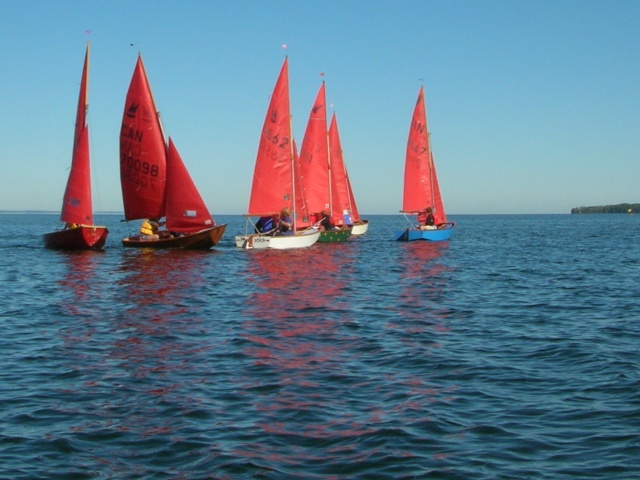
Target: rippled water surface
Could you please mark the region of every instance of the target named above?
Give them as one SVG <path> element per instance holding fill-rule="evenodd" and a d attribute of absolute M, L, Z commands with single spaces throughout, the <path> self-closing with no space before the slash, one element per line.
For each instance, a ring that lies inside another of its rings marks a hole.
<path fill-rule="evenodd" d="M 124 250 L 118 241 L 138 226 L 121 224 L 119 215 L 97 216 L 111 231 L 104 252 L 65 253 L 42 249 L 41 234 L 58 227 L 57 215 L 0 215 L 0 362 L 0 477 L 13 479 L 226 478 L 416 478 L 487 479 L 640 478 L 640 216 L 602 215 L 458 216 L 453 240 L 441 244 L 394 242 L 393 231 L 406 225 L 402 216 L 371 216 L 370 233 L 343 244 L 321 244 L 299 251 L 244 251 L 234 247 L 233 236 L 245 231 L 242 217 L 215 217 L 229 224 L 221 245 L 207 252 Z"/>

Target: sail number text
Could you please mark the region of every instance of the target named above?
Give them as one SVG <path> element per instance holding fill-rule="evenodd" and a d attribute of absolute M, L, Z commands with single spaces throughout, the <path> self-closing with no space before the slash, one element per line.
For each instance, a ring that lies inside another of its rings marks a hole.
<path fill-rule="evenodd" d="M 155 186 L 156 181 L 159 174 L 159 165 L 138 159 L 141 152 L 140 146 L 137 142 L 123 141 L 121 147 L 121 172 L 122 178 L 126 180 L 142 187 Z"/>

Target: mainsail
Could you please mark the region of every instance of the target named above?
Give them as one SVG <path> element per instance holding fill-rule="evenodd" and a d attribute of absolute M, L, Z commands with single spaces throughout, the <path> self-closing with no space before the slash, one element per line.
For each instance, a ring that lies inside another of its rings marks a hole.
<path fill-rule="evenodd" d="M 86 116 L 88 107 L 88 76 L 90 47 L 88 42 L 86 51 L 81 80 L 77 109 L 71 168 L 64 195 L 60 218 L 62 222 L 89 225 L 93 225 L 93 218 L 91 184 L 90 165 L 89 134 Z"/>
<path fill-rule="evenodd" d="M 431 151 L 429 135 L 427 125 L 426 112 L 423 87 L 421 87 L 414 110 L 407 145 L 404 178 L 404 191 L 402 209 L 404 213 L 414 214 L 424 210 L 428 207 L 434 208 L 434 218 L 436 224 L 446 223 L 446 219 L 438 184 L 433 156 Z"/>
<path fill-rule="evenodd" d="M 292 134 L 289 93 L 288 66 L 288 59 L 285 58 L 270 101 L 260 138 L 247 214 L 254 216 L 262 216 L 275 215 L 285 207 L 289 208 L 294 216 L 294 221 L 296 228 L 308 220 L 304 207 L 297 163 L 297 154 Z"/>
<path fill-rule="evenodd" d="M 164 202 L 166 178 L 166 147 L 161 125 L 141 57 L 139 55 L 127 94 L 120 133 L 120 172 L 125 218 L 131 220 L 146 218 L 159 218 L 164 216 Z"/>
<path fill-rule="evenodd" d="M 299 161 L 301 178 L 304 185 L 306 203 L 311 213 L 318 213 L 324 210 L 331 212 L 331 193 L 329 153 L 326 110 L 325 85 L 323 81 L 312 107 L 301 147 Z"/>
<path fill-rule="evenodd" d="M 331 120 L 329 130 L 329 140 L 331 167 L 333 209 L 336 214 L 334 220 L 338 226 L 346 223 L 355 223 L 361 220 L 360 218 L 356 203 L 351 186 L 348 173 L 344 159 L 339 134 L 336 114 L 334 113 Z M 345 216 L 350 216 L 351 222 L 345 222 Z"/>
<path fill-rule="evenodd" d="M 293 151 L 291 133 L 291 126 L 288 75 L 288 62 L 285 58 L 269 104 L 259 143 L 248 210 L 248 215 L 274 215 L 286 206 L 291 208 L 293 199 Z"/>

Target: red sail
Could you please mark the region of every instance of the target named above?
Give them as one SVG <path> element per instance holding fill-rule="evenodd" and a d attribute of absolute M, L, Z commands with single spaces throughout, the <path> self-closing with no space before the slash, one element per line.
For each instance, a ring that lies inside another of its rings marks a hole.
<path fill-rule="evenodd" d="M 62 222 L 88 225 L 93 225 L 93 219 L 91 189 L 90 166 L 88 127 L 82 130 L 73 154 L 72 164 L 64 196 L 62 210 L 60 218 Z"/>
<path fill-rule="evenodd" d="M 329 142 L 331 166 L 332 190 L 332 197 L 334 217 L 334 221 L 336 225 L 342 225 L 346 223 L 354 223 L 360 220 L 354 196 L 352 191 L 346 166 L 344 162 L 343 154 L 340 140 L 336 115 L 333 113 L 329 129 Z"/>
<path fill-rule="evenodd" d="M 326 110 L 325 87 L 324 81 L 319 90 L 310 114 L 300 152 L 300 170 L 301 178 L 305 188 L 305 196 L 310 213 L 318 213 L 325 209 L 331 211 L 330 173 Z"/>
<path fill-rule="evenodd" d="M 90 159 L 88 129 L 86 122 L 86 116 L 88 105 L 88 74 L 90 46 L 87 44 L 79 95 L 74 138 L 71 170 L 68 179 L 63 201 L 60 219 L 64 222 L 88 225 L 93 225 L 90 168 Z"/>
<path fill-rule="evenodd" d="M 296 229 L 303 229 L 315 223 L 315 219 L 311 218 L 305 196 L 305 192 L 301 178 L 299 157 L 295 139 L 291 142 L 293 142 L 295 193 L 295 212 L 294 220 Z"/>
<path fill-rule="evenodd" d="M 87 121 L 86 119 L 88 107 L 88 78 L 89 64 L 90 44 L 87 42 L 85 57 L 82 74 L 77 109 L 73 148 L 75 149 L 80 139 L 80 136 L 87 125 Z"/>
<path fill-rule="evenodd" d="M 303 225 L 308 220 L 304 207 L 303 193 L 299 176 L 297 154 L 292 136 L 289 94 L 288 71 L 288 61 L 286 57 L 273 92 L 261 134 L 255 166 L 248 211 L 248 215 L 261 216 L 273 215 L 281 211 L 283 207 L 288 207 L 293 214 L 296 228 Z"/>
<path fill-rule="evenodd" d="M 415 107 L 410 128 L 406 154 L 404 182 L 403 212 L 413 214 L 430 207 L 434 208 L 434 218 L 436 224 L 447 222 L 441 199 L 433 157 L 430 146 L 423 87 L 421 87 Z"/>
<path fill-rule="evenodd" d="M 349 178 L 347 176 L 347 182 L 349 193 L 349 194 L 351 201 L 351 208 L 352 222 L 358 222 L 361 220 L 353 192 Z"/>
<path fill-rule="evenodd" d="M 293 165 L 293 152 L 289 97 L 288 60 L 285 58 L 269 104 L 259 143 L 248 210 L 249 215 L 267 216 L 277 213 L 285 206 L 292 209 L 294 196 Z"/>
<path fill-rule="evenodd" d="M 433 159 L 433 155 L 431 152 L 431 161 L 432 183 L 433 187 L 434 209 L 434 221 L 436 225 L 447 223 L 447 220 L 442 199 L 441 195 L 438 181 L 436 171 L 435 163 Z"/>
<path fill-rule="evenodd" d="M 213 227 L 215 223 L 195 185 L 174 144 L 170 137 L 167 153 L 166 213 L 166 225 L 168 230 L 183 233 L 196 232 L 206 228 Z"/>
<path fill-rule="evenodd" d="M 127 94 L 120 134 L 120 174 L 125 216 L 127 220 L 147 218 L 159 218 L 164 216 L 164 203 L 166 176 L 166 146 L 160 122 L 141 57 L 139 55 Z"/>

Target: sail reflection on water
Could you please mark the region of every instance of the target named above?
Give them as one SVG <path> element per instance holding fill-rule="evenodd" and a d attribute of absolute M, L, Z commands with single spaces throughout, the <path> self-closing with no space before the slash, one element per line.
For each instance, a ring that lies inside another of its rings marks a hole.
<path fill-rule="evenodd" d="M 352 431 L 364 428 L 359 422 L 354 426 L 352 417 L 330 425 L 324 422 L 324 411 L 328 408 L 346 409 L 342 398 L 328 385 L 338 383 L 354 384 L 359 381 L 351 363 L 353 342 L 345 325 L 349 316 L 348 306 L 341 298 L 349 278 L 349 266 L 339 264 L 340 245 L 336 244 L 329 248 L 312 247 L 307 250 L 286 251 L 268 250 L 254 252 L 249 265 L 249 276 L 255 284 L 255 292 L 249 299 L 248 306 L 251 316 L 242 326 L 245 347 L 243 352 L 251 366 L 245 375 L 238 375 L 238 389 L 264 389 L 265 395 L 253 395 L 254 407 L 262 412 L 264 432 L 270 434 L 294 434 L 309 438 L 327 437 L 335 434 L 334 430 Z M 294 414 L 299 420 L 284 423 L 280 420 Z"/>
<path fill-rule="evenodd" d="M 94 306 L 97 301 L 100 301 L 100 285 L 94 281 L 95 271 L 99 264 L 100 260 L 104 258 L 104 252 L 82 250 L 76 251 L 61 251 L 60 254 L 65 261 L 66 273 L 58 282 L 71 296 L 60 304 L 63 312 L 71 316 L 85 317 L 90 318 L 96 315 Z"/>
<path fill-rule="evenodd" d="M 405 319 L 410 318 L 417 321 L 416 328 L 434 328 L 440 330 L 446 330 L 446 314 L 448 310 L 445 304 L 447 288 L 447 268 L 441 260 L 451 246 L 446 242 L 410 242 L 402 245 L 402 252 L 399 258 L 402 274 L 403 289 L 399 301 L 399 305 L 403 312 Z"/>

